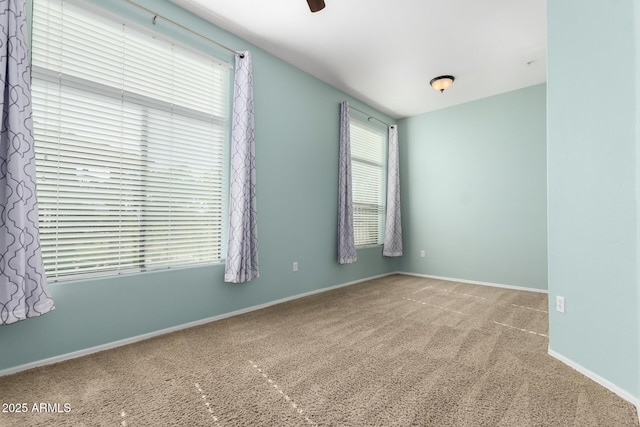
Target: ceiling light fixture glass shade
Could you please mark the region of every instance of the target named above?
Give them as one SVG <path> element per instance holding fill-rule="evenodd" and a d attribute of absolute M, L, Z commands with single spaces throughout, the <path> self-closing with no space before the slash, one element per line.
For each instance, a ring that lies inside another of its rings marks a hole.
<path fill-rule="evenodd" d="M 448 89 L 453 83 L 455 79 L 453 76 L 448 75 L 439 76 L 434 78 L 430 81 L 430 85 L 437 91 L 441 92 L 441 93 Z"/>
<path fill-rule="evenodd" d="M 307 0 L 307 2 L 312 13 L 313 12 L 317 12 L 325 8 L 325 4 L 324 0 Z"/>

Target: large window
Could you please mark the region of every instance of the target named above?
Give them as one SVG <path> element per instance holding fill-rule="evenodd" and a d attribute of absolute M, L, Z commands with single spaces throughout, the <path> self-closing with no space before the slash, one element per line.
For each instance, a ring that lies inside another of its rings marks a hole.
<path fill-rule="evenodd" d="M 385 131 L 366 122 L 358 120 L 352 116 L 350 122 L 352 173 L 352 188 L 355 244 L 359 246 L 377 245 L 382 243 L 384 235 L 385 207 L 385 184 L 386 180 L 385 165 L 387 137 Z"/>
<path fill-rule="evenodd" d="M 148 269 L 217 261 L 221 256 L 223 181 L 223 163 L 228 107 L 229 68 L 226 64 L 99 12 L 85 9 L 65 0 L 35 0 L 32 41 L 33 71 L 32 80 L 34 125 L 41 241 L 46 273 L 50 279 L 140 271 Z"/>

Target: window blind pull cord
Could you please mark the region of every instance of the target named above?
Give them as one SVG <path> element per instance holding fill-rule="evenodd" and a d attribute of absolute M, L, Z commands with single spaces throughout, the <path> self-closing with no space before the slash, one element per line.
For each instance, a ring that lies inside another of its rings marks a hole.
<path fill-rule="evenodd" d="M 152 10 L 138 4 L 130 0 L 124 0 L 128 3 L 144 11 L 153 15 L 152 20 L 152 24 L 156 25 L 157 18 L 160 18 L 182 29 L 224 49 L 232 53 L 240 56 L 240 58 L 244 58 L 244 54 L 239 52 L 210 38 L 192 30 L 177 22 L 157 13 Z"/>
<path fill-rule="evenodd" d="M 392 125 L 385 122 L 373 116 L 372 116 L 365 112 L 355 107 L 351 106 L 349 106 L 349 108 L 357 111 L 367 116 L 367 119 L 368 121 L 375 120 L 389 127 L 395 127 L 395 125 Z"/>

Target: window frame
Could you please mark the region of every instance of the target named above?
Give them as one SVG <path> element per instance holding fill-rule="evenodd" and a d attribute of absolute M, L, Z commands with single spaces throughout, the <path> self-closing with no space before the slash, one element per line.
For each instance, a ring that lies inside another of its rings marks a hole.
<path fill-rule="evenodd" d="M 224 116 L 214 119 L 222 134 L 220 168 L 215 169 L 216 173 L 220 173 L 221 181 L 219 192 L 221 202 L 220 215 L 217 220 L 220 228 L 220 237 L 217 243 L 217 248 L 213 252 L 217 255 L 215 259 L 199 262 L 181 262 L 150 266 L 143 259 L 135 268 L 123 268 L 119 267 L 102 271 L 91 271 L 84 273 L 57 275 L 50 282 L 78 280 L 102 277 L 113 277 L 125 274 L 139 273 L 166 269 L 185 268 L 223 263 L 226 255 L 226 247 L 227 225 L 226 217 L 228 206 L 228 164 L 231 127 L 233 67 L 219 56 L 211 54 L 211 49 L 204 50 L 191 47 L 173 35 L 168 35 L 163 31 L 157 31 L 157 26 L 149 27 L 122 15 L 110 11 L 91 3 L 72 0 L 64 0 L 64 2 L 74 4 L 90 13 L 97 14 L 103 19 L 109 19 L 118 24 L 123 24 L 146 36 L 161 40 L 172 45 L 229 69 L 225 83 Z M 130 98 L 142 102 L 137 106 L 141 108 L 158 108 L 160 104 L 169 104 L 161 99 L 146 97 L 140 94 L 134 94 Z M 32 79 L 50 80 L 59 72 L 40 67 L 36 65 L 32 67 Z M 98 91 L 96 96 L 114 98 L 109 92 L 119 91 L 118 87 L 92 82 L 90 89 L 86 94 L 103 86 L 104 92 Z M 36 2 L 28 2 L 30 32 L 29 43 L 32 48 L 34 16 L 37 7 Z M 173 113 L 180 115 L 180 109 L 189 110 L 191 108 L 172 105 Z M 184 115 L 194 121 L 193 109 L 190 114 Z M 70 85 L 73 89 L 83 90 L 75 85 Z M 139 169 L 140 173 L 145 174 L 148 170 Z M 82 86 L 82 79 L 78 78 L 79 86 Z M 149 103 L 145 104 L 144 98 L 148 98 Z M 30 49 L 30 55 L 33 55 L 33 49 Z M 197 46 L 203 43 L 192 43 Z M 140 228 L 139 233 L 145 230 Z"/>
<path fill-rule="evenodd" d="M 354 217 L 354 240 L 356 249 L 362 249 L 382 246 L 384 242 L 384 235 L 386 216 L 386 201 L 388 150 L 388 128 L 371 122 L 369 118 L 356 112 L 350 111 L 350 131 L 351 151 L 350 155 L 352 176 L 352 197 Z M 377 241 L 374 243 L 370 242 L 358 243 L 358 225 L 356 222 L 356 188 L 357 184 L 354 181 L 354 164 L 365 164 L 379 168 L 380 183 L 377 194 L 379 203 L 376 205 L 378 218 L 377 227 Z M 353 128 L 354 124 L 363 130 L 368 132 L 375 133 L 381 139 L 380 152 L 380 162 L 377 163 L 360 159 L 354 156 L 354 145 Z"/>

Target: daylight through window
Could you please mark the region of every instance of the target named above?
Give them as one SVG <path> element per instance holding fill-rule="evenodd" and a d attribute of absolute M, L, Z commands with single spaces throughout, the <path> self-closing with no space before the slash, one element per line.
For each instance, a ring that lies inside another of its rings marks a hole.
<path fill-rule="evenodd" d="M 47 276 L 51 279 L 139 271 L 155 268 L 217 261 L 221 256 L 223 185 L 223 160 L 226 135 L 229 68 L 226 64 L 123 22 L 60 0 L 35 0 L 32 42 L 33 67 L 32 84 L 41 244 Z"/>
<path fill-rule="evenodd" d="M 356 246 L 381 245 L 384 235 L 385 207 L 385 158 L 387 139 L 385 130 L 356 119 L 352 116 L 350 122 L 352 173 L 352 182 L 354 233 Z"/>

